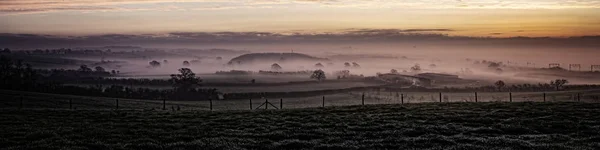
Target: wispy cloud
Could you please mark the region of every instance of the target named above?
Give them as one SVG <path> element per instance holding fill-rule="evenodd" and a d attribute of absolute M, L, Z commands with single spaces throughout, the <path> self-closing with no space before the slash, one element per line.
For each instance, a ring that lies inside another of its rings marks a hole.
<path fill-rule="evenodd" d="M 437 9 L 451 8 L 460 9 L 494 9 L 498 8 L 521 9 L 533 9 L 537 8 L 548 9 L 581 8 L 600 8 L 600 1 L 596 0 L 530 0 L 526 1 L 518 0 L 476 0 L 478 1 L 470 0 L 0 0 L 0 13 L 25 13 L 63 11 L 120 11 L 143 10 L 165 10 L 165 6 L 153 5 L 148 4 L 170 4 L 172 10 L 207 10 L 226 9 L 249 8 L 265 8 L 296 4 L 302 4 L 315 5 L 325 7 L 344 7 L 362 9 L 391 8 L 404 8 Z M 187 6 L 187 4 L 194 4 L 194 7 L 180 7 Z"/>

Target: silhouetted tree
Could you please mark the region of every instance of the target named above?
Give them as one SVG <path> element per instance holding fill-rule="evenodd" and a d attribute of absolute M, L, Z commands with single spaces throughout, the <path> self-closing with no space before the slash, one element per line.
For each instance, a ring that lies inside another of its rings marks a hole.
<path fill-rule="evenodd" d="M 117 74 L 115 70 L 113 70 L 112 69 L 111 74 Z"/>
<path fill-rule="evenodd" d="M 155 60 L 154 60 L 150 62 L 149 61 L 150 66 L 155 67 L 160 67 L 161 64 L 159 64 L 161 63 Z"/>
<path fill-rule="evenodd" d="M 551 85 L 555 87 L 557 91 L 559 91 L 561 87 L 568 83 L 568 80 L 564 79 L 557 79 L 555 80 L 550 82 L 550 86 Z"/>
<path fill-rule="evenodd" d="M 345 61 L 344 66 L 348 68 L 349 67 L 351 67 L 351 64 L 347 62 L 346 63 Z"/>
<path fill-rule="evenodd" d="M 316 66 L 314 67 L 319 68 L 323 68 L 325 66 L 320 63 L 318 63 L 314 65 Z"/>
<path fill-rule="evenodd" d="M 419 64 L 415 64 L 412 68 L 411 66 L 411 72 L 421 72 L 421 68 Z"/>
<path fill-rule="evenodd" d="M 188 61 L 183 61 L 183 66 L 190 66 L 190 62 Z"/>
<path fill-rule="evenodd" d="M 166 64 L 168 63 L 168 60 L 163 60 L 163 63 Z"/>
<path fill-rule="evenodd" d="M 340 70 L 342 71 L 338 71 L 334 72 L 334 75 L 338 77 L 338 79 L 340 79 L 350 77 L 350 71 L 348 70 Z"/>
<path fill-rule="evenodd" d="M 279 64 L 275 63 L 271 65 L 271 70 L 276 71 L 278 71 L 282 69 L 282 68 Z"/>
<path fill-rule="evenodd" d="M 505 86 L 505 82 L 501 80 L 499 80 L 493 84 L 497 87 L 498 91 L 502 91 L 500 90 Z"/>
<path fill-rule="evenodd" d="M 311 76 L 310 77 L 311 79 L 315 79 L 319 81 L 322 81 L 326 79 L 325 72 L 319 69 L 320 70 L 315 70 Z"/>
<path fill-rule="evenodd" d="M 355 68 L 360 68 L 361 67 L 358 63 L 354 62 L 352 62 L 352 66 Z"/>
<path fill-rule="evenodd" d="M 3 53 L 11 53 L 11 50 L 7 48 L 5 48 L 0 52 Z"/>
<path fill-rule="evenodd" d="M 96 66 L 95 69 L 96 72 L 106 72 L 106 71 L 103 67 L 99 66 Z"/>
<path fill-rule="evenodd" d="M 390 73 L 394 74 L 398 74 L 398 71 L 396 69 L 392 69 L 391 68 Z"/>
<path fill-rule="evenodd" d="M 195 72 L 194 74 L 191 69 L 187 68 L 182 68 L 180 69 L 179 70 L 180 74 L 172 74 L 171 77 L 170 82 L 171 82 L 173 87 L 174 87 L 179 91 L 187 91 L 196 86 L 200 86 L 199 85 L 202 80 L 199 78 L 195 76 Z"/>
<path fill-rule="evenodd" d="M 83 72 L 92 72 L 92 69 L 90 68 L 86 65 L 81 65 L 79 69 L 78 70 L 78 71 Z"/>

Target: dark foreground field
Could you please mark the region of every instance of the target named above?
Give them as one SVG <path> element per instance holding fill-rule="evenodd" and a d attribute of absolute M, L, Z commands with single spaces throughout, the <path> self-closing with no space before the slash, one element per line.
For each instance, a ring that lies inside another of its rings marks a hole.
<path fill-rule="evenodd" d="M 379 105 L 288 110 L 211 112 L 205 111 L 162 111 L 58 110 L 0 110 L 0 149 L 188 149 L 413 149 L 499 149 L 503 148 L 516 149 L 600 149 L 600 104 L 592 103 L 424 103 L 405 105 Z"/>

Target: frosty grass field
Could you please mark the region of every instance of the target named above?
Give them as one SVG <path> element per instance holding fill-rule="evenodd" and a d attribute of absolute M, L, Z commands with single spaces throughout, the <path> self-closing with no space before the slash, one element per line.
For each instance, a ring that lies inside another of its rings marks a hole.
<path fill-rule="evenodd" d="M 397 104 L 273 110 L 202 111 L 115 110 L 21 109 L 2 109 L 0 115 L 0 149 L 194 149 L 414 149 L 581 149 L 600 149 L 600 103 L 552 102 L 515 102 L 513 103 L 421 103 L 401 105 Z"/>

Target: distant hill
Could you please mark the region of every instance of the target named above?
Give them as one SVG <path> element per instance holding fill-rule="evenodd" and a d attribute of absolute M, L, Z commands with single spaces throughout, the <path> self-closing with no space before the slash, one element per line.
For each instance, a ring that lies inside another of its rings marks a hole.
<path fill-rule="evenodd" d="M 320 58 L 300 53 L 249 53 L 251 54 L 246 54 L 233 58 L 229 61 L 230 64 L 234 64 L 241 63 L 241 64 L 256 63 L 264 62 L 269 63 L 275 62 L 296 61 L 325 61 L 329 59 L 324 58 Z"/>
<path fill-rule="evenodd" d="M 102 48 L 111 49 L 142 49 L 142 47 L 136 46 L 105 46 Z"/>

